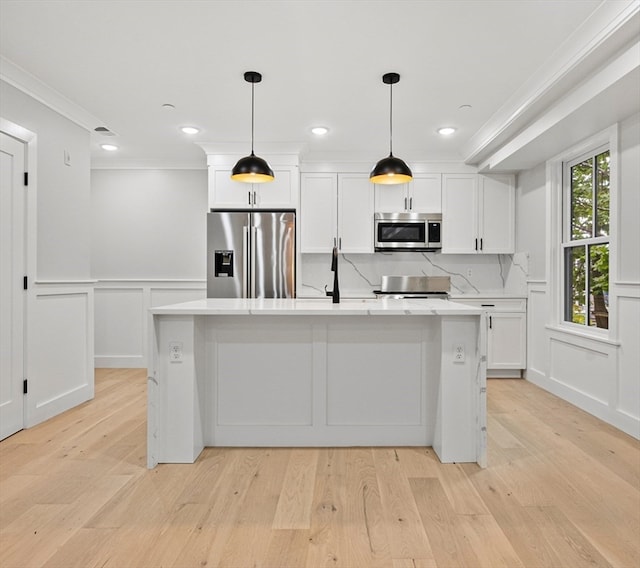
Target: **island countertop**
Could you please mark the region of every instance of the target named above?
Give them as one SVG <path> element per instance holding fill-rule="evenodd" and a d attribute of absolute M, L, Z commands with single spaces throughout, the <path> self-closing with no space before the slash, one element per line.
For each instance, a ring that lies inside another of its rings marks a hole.
<path fill-rule="evenodd" d="M 462 316 L 467 315 L 482 315 L 482 309 L 451 301 L 439 299 L 394 299 L 390 298 L 372 299 L 345 299 L 334 305 L 330 298 L 306 299 L 263 299 L 209 298 L 177 304 L 155 307 L 149 311 L 154 315 L 300 315 L 354 316 L 415 315 L 419 316 L 432 315 Z"/>

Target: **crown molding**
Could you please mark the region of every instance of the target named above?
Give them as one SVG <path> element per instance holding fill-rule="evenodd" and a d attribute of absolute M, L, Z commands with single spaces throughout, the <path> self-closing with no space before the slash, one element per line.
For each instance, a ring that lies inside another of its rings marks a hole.
<path fill-rule="evenodd" d="M 611 57 L 625 45 L 637 38 L 637 30 L 640 17 L 640 2 L 636 0 L 619 1 L 605 0 L 581 26 L 575 31 L 540 69 L 475 133 L 463 149 L 464 162 L 470 164 L 480 164 L 501 145 L 505 143 L 531 122 L 548 106 L 562 97 L 603 62 Z"/>
<path fill-rule="evenodd" d="M 88 131 L 93 132 L 95 127 L 104 125 L 103 121 L 91 114 L 87 110 L 70 100 L 60 93 L 0 54 L 0 79 L 10 85 L 21 91 Z"/>

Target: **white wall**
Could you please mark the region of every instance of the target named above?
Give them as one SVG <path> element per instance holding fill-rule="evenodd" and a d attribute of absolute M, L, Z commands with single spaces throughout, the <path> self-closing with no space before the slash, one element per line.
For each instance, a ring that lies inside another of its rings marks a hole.
<path fill-rule="evenodd" d="M 7 83 L 0 81 L 1 112 L 3 117 L 37 134 L 37 173 L 38 177 L 37 224 L 37 280 L 69 280 L 86 279 L 90 277 L 90 218 L 91 214 L 90 193 L 90 135 L 88 131 L 64 117 Z M 71 167 L 64 164 L 64 150 L 71 156 Z"/>
<path fill-rule="evenodd" d="M 529 280 L 545 280 L 546 240 L 547 229 L 546 225 L 545 174 L 545 165 L 541 164 L 536 167 L 518 174 L 517 178 L 516 201 L 516 251 L 525 251 L 528 255 Z"/>
<path fill-rule="evenodd" d="M 95 367 L 146 367 L 149 319 L 148 310 L 152 307 L 197 299 L 206 297 L 206 246 L 207 170 L 117 170 L 92 170 L 92 276 L 98 280 L 95 291 Z"/>
<path fill-rule="evenodd" d="M 26 262 L 30 285 L 26 297 L 26 358 L 24 374 L 30 384 L 25 406 L 25 426 L 31 426 L 93 397 L 94 389 L 93 353 L 94 347 L 93 286 L 90 280 L 90 229 L 89 132 L 15 87 L 0 80 L 1 115 L 4 120 L 30 131 L 29 154 L 36 161 L 29 164 L 30 182 L 27 192 L 27 239 Z M 70 166 L 64 163 L 65 150 L 71 158 Z"/>
<path fill-rule="evenodd" d="M 640 437 L 640 331 L 640 223 L 640 115 L 635 114 L 619 124 L 619 138 L 617 264 L 617 274 L 611 274 L 610 304 L 615 312 L 610 315 L 610 338 L 591 338 L 568 332 L 554 325 L 551 291 L 555 284 L 549 281 L 550 267 L 545 265 L 546 252 L 539 242 L 548 243 L 544 230 L 549 219 L 545 163 L 518 175 L 517 198 L 518 222 L 516 226 L 518 251 L 529 253 L 531 276 L 528 293 L 528 344 L 527 379 L 635 436 Z"/>
<path fill-rule="evenodd" d="M 91 202 L 92 276 L 98 279 L 206 279 L 207 170 L 92 170 L 91 175 Z"/>

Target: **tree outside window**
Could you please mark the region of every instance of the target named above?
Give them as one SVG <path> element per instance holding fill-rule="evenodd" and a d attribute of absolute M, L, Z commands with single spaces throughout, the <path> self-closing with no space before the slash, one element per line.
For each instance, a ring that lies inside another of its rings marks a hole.
<path fill-rule="evenodd" d="M 609 149 L 600 153 L 596 153 L 569 166 L 565 189 L 568 193 L 567 208 L 564 218 L 565 225 L 564 230 L 565 238 L 563 243 L 565 275 L 565 321 L 586 326 L 608 329 L 609 255 L 610 173 L 610 158 Z"/>

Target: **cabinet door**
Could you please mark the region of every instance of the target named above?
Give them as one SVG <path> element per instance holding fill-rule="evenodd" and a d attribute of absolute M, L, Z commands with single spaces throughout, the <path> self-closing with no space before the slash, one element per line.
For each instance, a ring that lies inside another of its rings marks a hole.
<path fill-rule="evenodd" d="M 210 207 L 228 209 L 247 208 L 251 206 L 254 185 L 243 183 L 231 180 L 231 169 L 226 170 L 222 169 L 217 169 L 213 171 L 213 176 L 209 171 L 210 195 Z"/>
<path fill-rule="evenodd" d="M 488 313 L 489 329 L 487 351 L 487 369 L 526 369 L 526 313 Z"/>
<path fill-rule="evenodd" d="M 441 174 L 416 174 L 409 185 L 409 210 L 414 212 L 423 213 L 442 213 L 442 208 L 441 191 L 442 185 Z"/>
<path fill-rule="evenodd" d="M 298 189 L 296 181 L 297 179 L 297 169 L 291 170 L 285 170 L 279 169 L 274 171 L 275 178 L 272 182 L 252 185 L 252 187 L 255 192 L 255 201 L 254 206 L 265 209 L 292 208 L 297 208 L 297 199 Z"/>
<path fill-rule="evenodd" d="M 481 253 L 500 253 L 505 254 L 515 252 L 515 193 L 513 176 L 507 175 L 497 175 L 487 176 L 481 175 L 479 179 L 479 193 L 481 197 L 479 223 L 480 221 L 479 234 L 481 238 Z"/>
<path fill-rule="evenodd" d="M 369 180 L 368 174 L 338 174 L 338 236 L 340 241 L 342 253 L 374 253 L 373 239 L 374 191 L 373 185 Z"/>
<path fill-rule="evenodd" d="M 388 185 L 380 184 L 376 184 L 374 189 L 375 199 L 375 212 L 388 213 L 392 213 L 405 211 L 408 207 L 408 198 L 407 196 L 408 184 Z"/>
<path fill-rule="evenodd" d="M 299 217 L 300 231 L 300 253 L 327 253 L 331 251 L 337 235 L 337 174 L 322 174 L 310 173 L 301 175 L 300 196 L 300 213 Z"/>
<path fill-rule="evenodd" d="M 478 200 L 477 199 L 477 174 L 442 174 L 442 253 L 476 253 Z"/>

